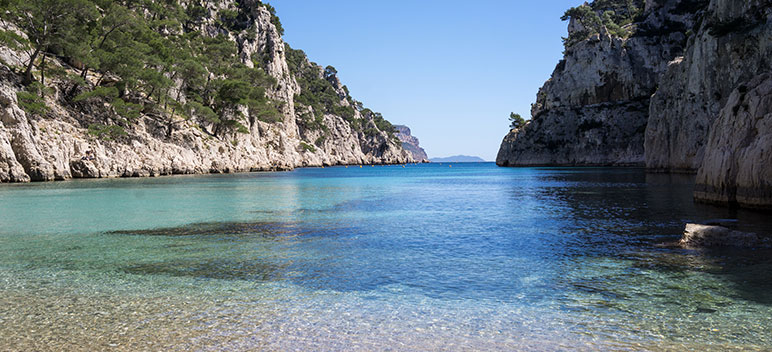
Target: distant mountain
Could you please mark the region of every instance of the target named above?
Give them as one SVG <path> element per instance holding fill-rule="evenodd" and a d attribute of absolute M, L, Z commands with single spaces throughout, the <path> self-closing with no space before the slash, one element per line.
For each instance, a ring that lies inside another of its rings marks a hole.
<path fill-rule="evenodd" d="M 481 158 L 476 156 L 456 155 L 457 156 L 443 157 L 435 158 L 431 158 L 429 161 L 438 163 L 441 162 L 456 162 L 460 163 L 465 162 L 487 162 Z"/>

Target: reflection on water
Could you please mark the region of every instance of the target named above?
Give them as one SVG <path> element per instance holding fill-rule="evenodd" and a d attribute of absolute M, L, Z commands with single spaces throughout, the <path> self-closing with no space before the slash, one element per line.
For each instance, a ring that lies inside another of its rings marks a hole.
<path fill-rule="evenodd" d="M 691 198 L 692 176 L 649 174 L 637 169 L 501 169 L 489 164 L 469 164 L 448 169 L 433 165 L 402 167 L 309 169 L 286 173 L 60 183 L 0 187 L 0 335 L 0 345 L 14 350 L 102 349 L 227 350 L 239 349 L 342 350 L 512 349 L 576 350 L 765 350 L 772 342 L 772 253 L 768 250 L 692 251 L 659 245 L 677 240 L 685 223 L 727 218 L 739 219 L 738 229 L 769 231 L 769 215 L 693 204 Z"/>

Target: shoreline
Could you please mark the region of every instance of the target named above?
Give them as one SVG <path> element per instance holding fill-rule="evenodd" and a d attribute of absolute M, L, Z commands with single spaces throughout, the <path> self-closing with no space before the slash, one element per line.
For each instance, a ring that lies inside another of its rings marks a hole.
<path fill-rule="evenodd" d="M 46 184 L 71 181 L 88 180 L 132 179 L 159 178 L 165 178 L 183 176 L 229 175 L 241 174 L 258 173 L 289 172 L 298 169 L 326 168 L 331 167 L 366 166 L 382 166 L 418 164 L 429 164 L 432 162 L 422 162 L 411 163 L 374 163 L 370 164 L 356 163 L 343 163 L 332 165 L 310 165 L 294 167 L 273 166 L 269 167 L 258 167 L 242 170 L 233 170 L 231 169 L 202 171 L 200 172 L 184 172 L 177 173 L 173 172 L 169 173 L 162 172 L 158 173 L 152 172 L 135 173 L 128 175 L 120 175 L 101 177 L 82 177 L 58 178 L 50 180 L 38 180 L 20 181 L 0 182 L 0 186 L 5 185 Z"/>
<path fill-rule="evenodd" d="M 455 164 L 483 164 L 487 163 L 494 164 L 499 168 L 520 168 L 525 169 L 529 168 L 546 169 L 617 169 L 640 170 L 647 175 L 657 175 L 683 177 L 688 177 L 696 181 L 697 173 L 681 170 L 675 170 L 665 171 L 661 169 L 654 169 L 639 165 L 537 165 L 523 166 L 503 166 L 493 161 L 481 162 L 441 162 L 422 161 L 409 163 L 390 163 L 386 162 L 380 163 L 340 163 L 333 165 L 324 164 L 320 165 L 309 165 L 293 167 L 287 167 L 279 165 L 275 165 L 268 167 L 255 167 L 248 169 L 241 169 L 235 170 L 227 168 L 222 170 L 211 168 L 208 172 L 203 170 L 195 172 L 154 172 L 158 170 L 142 170 L 131 174 L 117 175 L 109 175 L 105 177 L 81 177 L 57 178 L 49 180 L 38 180 L 0 182 L 0 186 L 7 184 L 44 184 L 69 181 L 82 180 L 127 179 L 160 178 L 180 176 L 199 176 L 280 172 L 287 172 L 299 169 L 358 166 L 362 167 L 367 166 L 413 165 L 424 164 L 450 165 Z M 712 201 L 694 197 L 695 204 L 707 205 L 736 210 L 743 209 L 763 213 L 770 213 L 772 209 L 765 207 L 744 206 L 735 202 Z"/>
<path fill-rule="evenodd" d="M 157 172 L 142 170 L 148 172 L 137 172 L 127 175 L 118 175 L 102 177 L 81 177 L 57 178 L 50 180 L 40 180 L 18 181 L 0 182 L 0 186 L 18 184 L 46 184 L 70 181 L 87 180 L 105 180 L 128 179 L 161 178 L 184 176 L 227 175 L 259 173 L 290 172 L 299 169 L 316 169 L 337 167 L 376 166 L 435 164 L 439 165 L 450 164 L 482 164 L 486 163 L 495 164 L 500 168 L 524 168 L 571 169 L 596 169 L 600 168 L 617 169 L 643 170 L 648 174 L 654 174 L 663 175 L 670 174 L 684 176 L 696 176 L 696 174 L 684 172 L 664 172 L 657 170 L 651 170 L 641 165 L 550 165 L 506 166 L 498 165 L 495 161 L 475 162 L 441 162 L 422 161 L 410 163 L 340 163 L 332 165 L 327 164 L 319 165 L 310 165 L 291 167 L 276 165 L 268 167 L 256 167 L 248 169 L 241 169 L 235 170 L 226 168 L 222 170 L 212 169 L 208 171 L 192 172 Z"/>
<path fill-rule="evenodd" d="M 25 184 L 46 184 L 70 181 L 87 180 L 133 179 L 156 178 L 161 178 L 185 176 L 228 175 L 258 173 L 289 172 L 299 169 L 316 169 L 337 167 L 360 166 L 379 166 L 433 164 L 441 165 L 448 164 L 484 164 L 486 163 L 495 164 L 495 161 L 475 162 L 442 162 L 420 161 L 422 162 L 404 163 L 374 163 L 370 164 L 362 163 L 342 163 L 331 165 L 310 165 L 294 167 L 273 166 L 271 167 L 258 167 L 247 170 L 233 170 L 229 169 L 221 170 L 210 170 L 209 172 L 163 173 L 156 173 L 152 172 L 142 173 L 136 173 L 129 175 L 121 175 L 102 177 L 81 177 L 59 178 L 51 180 L 39 180 L 21 181 L 0 182 L 0 188 L 2 185 Z M 668 174 L 660 172 L 652 172 L 642 166 L 636 165 L 629 165 L 625 166 L 615 165 L 585 165 L 579 166 L 561 165 L 507 166 L 495 165 L 501 168 L 552 168 L 591 169 L 600 168 L 623 169 L 646 169 L 646 173 L 659 174 Z M 684 173 L 676 173 L 679 175 L 691 175 Z"/>

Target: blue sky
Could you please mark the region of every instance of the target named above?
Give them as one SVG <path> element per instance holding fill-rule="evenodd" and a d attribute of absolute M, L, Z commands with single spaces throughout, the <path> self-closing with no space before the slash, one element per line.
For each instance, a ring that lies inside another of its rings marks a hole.
<path fill-rule="evenodd" d="M 394 123 L 408 125 L 431 157 L 461 154 L 480 156 L 487 160 L 494 160 L 503 136 L 508 132 L 508 114 L 513 111 L 528 117 L 538 89 L 549 76 L 562 55 L 561 37 L 566 35 L 566 24 L 559 19 L 567 8 L 581 4 L 582 0 L 555 0 L 533 1 L 511 0 L 447 1 L 431 0 L 410 1 L 332 0 L 320 1 L 302 0 L 273 0 L 274 5 L 285 29 L 284 39 L 294 48 L 304 50 L 311 60 L 325 66 L 335 66 L 343 83 L 348 86 L 353 97 Z"/>

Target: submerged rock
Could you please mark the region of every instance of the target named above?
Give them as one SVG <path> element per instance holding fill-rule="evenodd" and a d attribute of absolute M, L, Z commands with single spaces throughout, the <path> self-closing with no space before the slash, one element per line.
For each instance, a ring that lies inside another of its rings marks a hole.
<path fill-rule="evenodd" d="M 772 241 L 768 238 L 761 237 L 757 234 L 733 230 L 726 227 L 713 225 L 687 224 L 682 238 L 679 243 L 682 247 L 689 248 L 705 248 L 730 247 L 772 248 Z"/>

